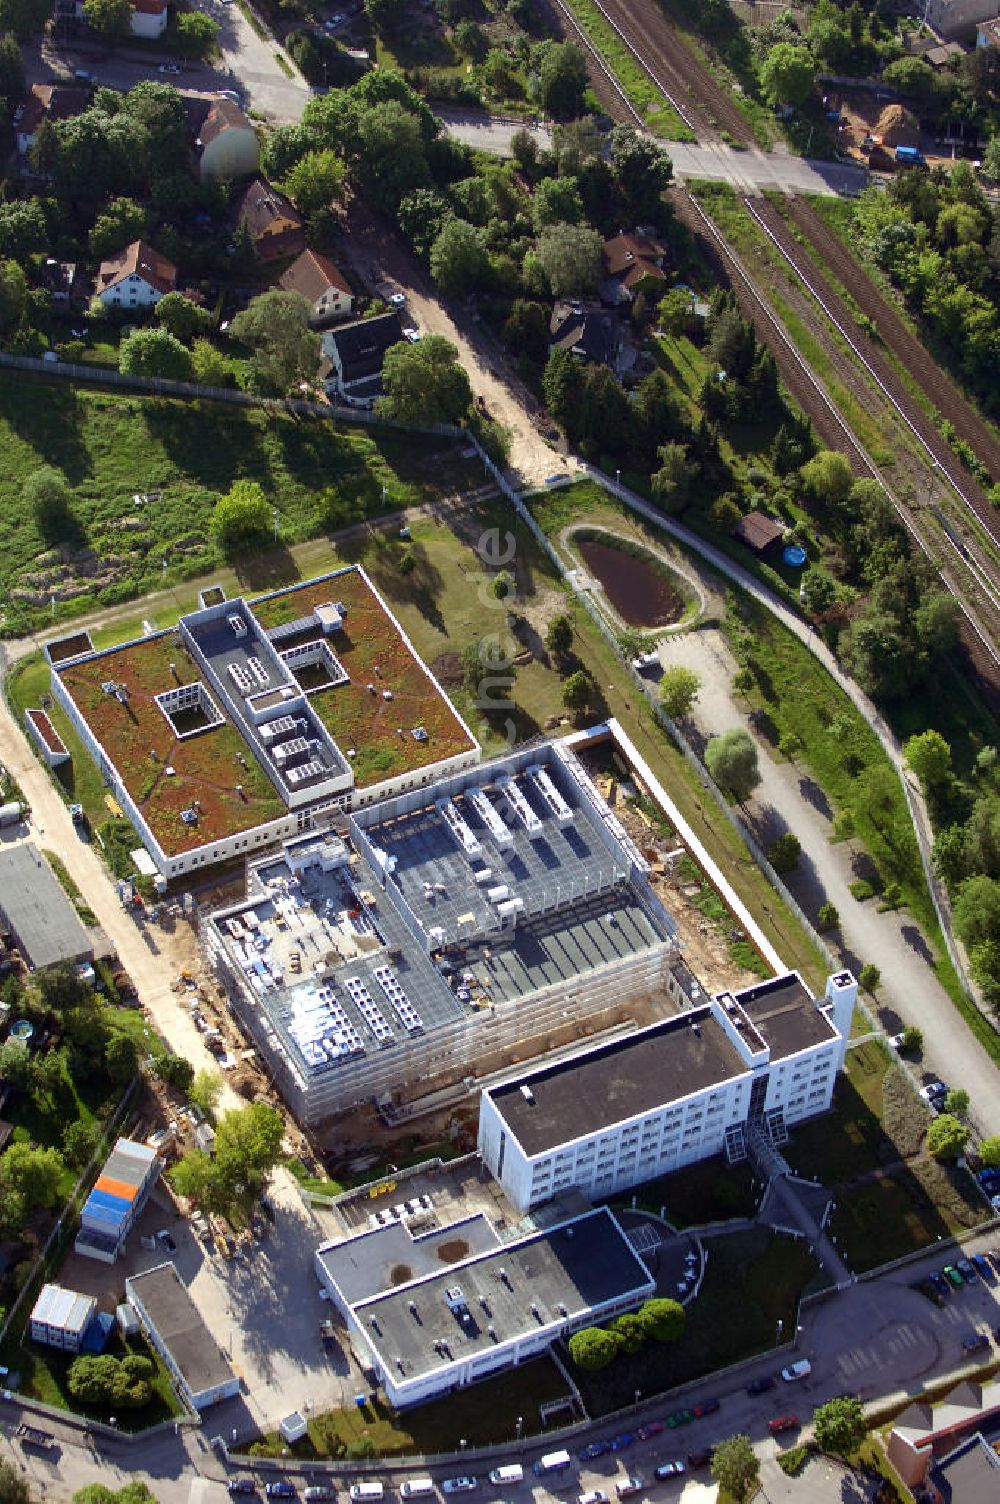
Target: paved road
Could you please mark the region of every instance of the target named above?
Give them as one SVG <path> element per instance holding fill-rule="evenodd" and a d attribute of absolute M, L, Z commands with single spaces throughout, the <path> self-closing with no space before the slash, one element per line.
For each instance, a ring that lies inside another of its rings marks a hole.
<path fill-rule="evenodd" d="M 674 162 L 675 175 L 681 182 L 693 177 L 727 182 L 747 193 L 777 188 L 786 192 L 820 194 L 829 196 L 857 194 L 869 181 L 867 169 L 851 165 L 808 160 L 782 153 L 765 153 L 756 149 L 740 151 L 722 144 L 666 142 L 665 147 Z M 510 157 L 512 136 L 525 127 L 545 150 L 551 145 L 551 130 L 544 126 L 525 126 L 520 122 L 457 111 L 437 110 L 449 135 L 479 150 Z"/>
<path fill-rule="evenodd" d="M 309 86 L 286 57 L 293 76 L 289 77 L 278 64 L 277 55 L 285 56 L 273 38 L 260 39 L 233 0 L 205 0 L 201 7 L 219 23 L 220 62 L 214 66 L 177 61 L 182 71 L 166 79 L 185 92 L 203 94 L 226 88 L 245 93 L 247 106 L 278 123 L 298 120 L 311 93 Z M 101 84 L 124 90 L 144 79 L 156 76 L 166 54 L 131 50 L 118 54 L 81 37 L 68 44 L 45 38 L 39 51 L 34 46 L 24 51 L 28 83 L 70 76 L 75 68 L 85 68 L 94 73 Z"/>

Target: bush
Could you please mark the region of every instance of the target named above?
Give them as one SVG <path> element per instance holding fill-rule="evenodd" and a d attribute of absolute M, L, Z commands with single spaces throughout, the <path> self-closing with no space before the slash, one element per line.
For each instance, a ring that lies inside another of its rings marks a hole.
<path fill-rule="evenodd" d="M 851 894 L 860 902 L 867 901 L 873 897 L 875 891 L 871 883 L 863 879 L 858 879 L 851 882 L 849 886 Z"/>
<path fill-rule="evenodd" d="M 801 852 L 801 843 L 793 832 L 788 831 L 784 833 L 774 841 L 768 850 L 768 857 L 776 872 L 780 874 L 789 872 L 797 868 Z"/>
<path fill-rule="evenodd" d="M 661 1342 L 676 1342 L 683 1334 L 686 1318 L 684 1308 L 676 1300 L 660 1297 L 653 1297 L 644 1302 L 638 1313 L 638 1317 L 648 1337 Z"/>
<path fill-rule="evenodd" d="M 952 1114 L 942 1113 L 929 1125 L 926 1135 L 926 1143 L 929 1153 L 936 1159 L 942 1162 L 948 1162 L 957 1159 L 964 1149 L 970 1134 L 970 1129 Z"/>
<path fill-rule="evenodd" d="M 168 1053 L 156 1057 L 153 1066 L 154 1074 L 166 1084 L 186 1093 L 194 1078 L 194 1068 L 189 1061 L 182 1057 Z"/>
<path fill-rule="evenodd" d="M 914 1026 L 908 1026 L 903 1029 L 900 1044 L 900 1049 L 917 1054 L 921 1053 L 923 1048 L 923 1034 L 921 1028 Z"/>
<path fill-rule="evenodd" d="M 816 923 L 819 930 L 823 932 L 837 928 L 839 924 L 839 912 L 834 904 L 828 901 L 822 904 L 817 913 Z"/>
<path fill-rule="evenodd" d="M 620 1336 L 614 1332 L 600 1328 L 591 1327 L 582 1329 L 571 1336 L 568 1343 L 569 1356 L 577 1366 L 591 1372 L 596 1372 L 605 1368 L 618 1356 L 622 1345 Z"/>
<path fill-rule="evenodd" d="M 879 988 L 881 977 L 880 969 L 871 963 L 867 963 L 862 966 L 859 977 L 860 987 L 874 996 Z"/>
<path fill-rule="evenodd" d="M 121 1360 L 107 1354 L 99 1356 L 79 1356 L 71 1363 L 67 1376 L 67 1387 L 71 1397 L 85 1405 L 140 1409 L 148 1404 L 152 1394 L 151 1379 L 154 1370 L 150 1359 L 133 1353 Z"/>

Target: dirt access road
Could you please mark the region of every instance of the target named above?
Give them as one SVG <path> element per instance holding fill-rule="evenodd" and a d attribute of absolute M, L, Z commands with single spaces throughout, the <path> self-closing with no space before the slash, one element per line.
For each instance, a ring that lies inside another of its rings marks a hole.
<path fill-rule="evenodd" d="M 545 440 L 538 427 L 539 405 L 526 386 L 506 369 L 504 351 L 484 329 L 464 314 L 459 325 L 446 302 L 440 298 L 414 256 L 404 248 L 394 227 L 359 201 L 352 200 L 346 242 L 347 255 L 358 276 L 372 291 L 404 291 L 408 302 L 402 316 L 404 325 L 414 325 L 420 332 L 444 335 L 457 349 L 459 360 L 468 374 L 475 399 L 482 399 L 489 415 L 510 433 L 509 477 L 516 488 L 531 489 L 543 484 L 547 477 L 576 467 Z"/>
<path fill-rule="evenodd" d="M 730 687 L 737 666 L 720 631 L 706 630 L 663 640 L 658 649 L 663 665 L 684 664 L 699 672 L 702 682 L 693 717 L 697 744 L 736 726 L 747 729 L 758 747 L 761 783 L 747 807 L 754 833 L 765 847 L 787 829 L 795 832 L 804 850 L 798 868 L 784 879 L 803 909 L 814 918 L 823 901 L 832 901 L 840 914 L 840 931 L 827 939 L 855 973 L 869 961 L 881 970 L 877 1012 L 890 1033 L 912 1023 L 922 1028 L 925 1036 L 924 1066 L 947 1082 L 968 1089 L 972 1100 L 971 1119 L 986 1135 L 1000 1133 L 1000 1095 L 997 1091 L 997 1070 L 990 1057 L 958 1017 L 955 1006 L 931 969 L 931 951 L 919 928 L 905 911 L 879 913 L 873 901 L 858 903 L 848 885 L 859 875 L 852 869 L 852 842 L 830 843 L 832 810 L 819 786 L 795 764 L 774 761 L 751 724 L 742 701 L 733 697 Z"/>

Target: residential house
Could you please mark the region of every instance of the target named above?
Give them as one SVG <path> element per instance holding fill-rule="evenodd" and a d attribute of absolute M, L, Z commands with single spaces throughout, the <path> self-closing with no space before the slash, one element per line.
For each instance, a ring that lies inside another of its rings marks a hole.
<path fill-rule="evenodd" d="M 401 341 L 403 337 L 398 317 L 393 312 L 341 325 L 323 336 L 322 343 L 323 354 L 330 367 L 326 385 L 328 391 L 355 405 L 369 407 L 382 392 L 381 372 L 386 351 Z"/>
<path fill-rule="evenodd" d="M 615 367 L 621 351 L 622 339 L 619 322 L 614 316 L 599 308 L 560 300 L 554 306 L 550 322 L 550 351 L 559 348 L 568 350 L 580 359 Z"/>
<path fill-rule="evenodd" d="M 220 180 L 229 181 L 258 173 L 260 164 L 260 142 L 252 123 L 236 103 L 224 98 L 218 98 L 212 102 L 208 111 L 197 130 L 197 145 L 199 152 L 199 173 L 201 182 Z"/>
<path fill-rule="evenodd" d="M 82 113 L 89 105 L 91 94 L 87 87 L 37 83 L 32 85 L 23 104 L 15 111 L 14 122 L 16 131 L 18 152 L 24 156 L 34 143 L 39 129 L 43 121 L 56 121 L 74 117 Z"/>
<path fill-rule="evenodd" d="M 102 262 L 99 270 L 96 289 L 98 297 L 107 306 L 133 309 L 153 306 L 176 287 L 177 268 L 145 241 L 134 242 L 114 256 Z"/>
<path fill-rule="evenodd" d="M 286 270 L 278 281 L 283 290 L 298 292 L 309 302 L 311 309 L 311 321 L 317 325 L 350 316 L 353 311 L 353 293 L 342 273 L 329 259 L 307 248 Z"/>
<path fill-rule="evenodd" d="M 261 260 L 269 261 L 297 255 L 304 249 L 305 241 L 303 220 L 288 198 L 270 185 L 261 176 L 255 176 L 243 194 L 237 209 L 237 223 L 246 225 L 256 253 Z"/>
<path fill-rule="evenodd" d="M 976 30 L 976 44 L 977 48 L 992 46 L 1000 46 L 1000 18 L 994 17 L 978 24 Z"/>
<path fill-rule="evenodd" d="M 132 6 L 131 31 L 133 35 L 150 39 L 160 38 L 166 29 L 168 18 L 168 9 L 167 0 L 131 0 Z"/>
<path fill-rule="evenodd" d="M 47 258 L 39 271 L 39 284 L 50 293 L 54 304 L 64 306 L 70 303 L 76 275 L 76 264 L 71 262 L 62 262 L 52 258 Z"/>
<path fill-rule="evenodd" d="M 602 257 L 605 279 L 602 295 L 607 302 L 632 302 L 640 290 L 665 283 L 666 277 L 663 267 L 665 247 L 658 242 L 638 233 L 621 232 L 603 244 Z"/>
<path fill-rule="evenodd" d="M 945 43 L 930 47 L 924 54 L 924 60 L 936 73 L 950 68 L 953 60 L 964 56 L 965 52 L 962 46 L 953 40 Z"/>

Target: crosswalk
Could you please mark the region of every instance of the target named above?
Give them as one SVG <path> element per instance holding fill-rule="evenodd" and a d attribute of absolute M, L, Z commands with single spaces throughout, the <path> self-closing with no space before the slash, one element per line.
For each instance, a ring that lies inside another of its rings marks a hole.
<path fill-rule="evenodd" d="M 893 1327 L 890 1332 L 881 1332 L 870 1342 L 843 1349 L 837 1360 L 838 1371 L 844 1379 L 852 1379 L 870 1370 L 892 1367 L 898 1359 L 919 1346 L 927 1345 L 927 1335 L 921 1328 L 911 1323 L 902 1323 Z"/>

